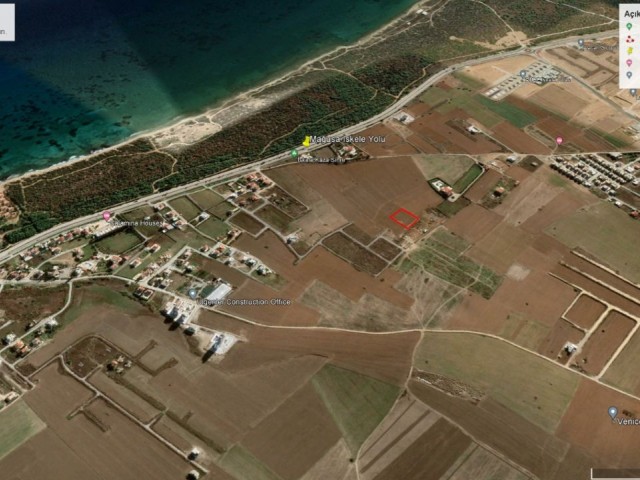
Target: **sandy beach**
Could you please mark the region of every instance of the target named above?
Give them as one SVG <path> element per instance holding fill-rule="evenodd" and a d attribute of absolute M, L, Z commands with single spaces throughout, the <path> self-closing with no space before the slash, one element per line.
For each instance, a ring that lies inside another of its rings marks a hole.
<path fill-rule="evenodd" d="M 151 130 L 138 132 L 124 141 L 86 155 L 62 161 L 48 167 L 27 172 L 10 177 L 0 182 L 0 190 L 7 184 L 53 171 L 81 162 L 88 161 L 96 155 L 115 150 L 141 138 L 149 139 L 156 148 L 175 152 L 181 148 L 197 142 L 247 117 L 304 88 L 306 84 L 302 82 L 297 85 L 285 85 L 315 70 L 320 71 L 324 70 L 323 63 L 353 49 L 361 48 L 382 38 L 389 29 L 397 27 L 415 13 L 419 8 L 419 4 L 415 4 L 406 11 L 381 27 L 352 44 L 337 47 L 323 54 L 306 61 L 300 65 L 258 86 L 230 98 L 220 105 L 210 108 L 203 112 L 172 121 L 167 125 Z"/>

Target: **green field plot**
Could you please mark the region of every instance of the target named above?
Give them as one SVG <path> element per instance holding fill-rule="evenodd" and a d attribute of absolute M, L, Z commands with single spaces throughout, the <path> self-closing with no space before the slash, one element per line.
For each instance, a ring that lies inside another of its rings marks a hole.
<path fill-rule="evenodd" d="M 317 392 L 324 402 L 344 437 L 351 451 L 355 453 L 386 415 L 393 405 L 400 391 L 398 387 L 351 371 L 326 364 L 312 379 L 312 383 Z"/>
<path fill-rule="evenodd" d="M 25 402 L 21 400 L 16 400 L 16 403 L 4 409 L 0 414 L 0 460 L 33 436 L 45 428 L 46 424 L 33 412 Z"/>
<path fill-rule="evenodd" d="M 478 165 L 474 163 L 452 186 L 454 191 L 458 193 L 462 193 L 483 173 L 483 169 Z"/>
<path fill-rule="evenodd" d="M 230 229 L 230 227 L 224 222 L 216 218 L 212 217 L 201 223 L 196 227 L 199 231 L 208 236 L 214 238 L 226 236 Z"/>
<path fill-rule="evenodd" d="M 433 107 L 438 105 L 449 100 L 452 96 L 450 92 L 436 86 L 431 86 L 426 90 L 424 94 L 420 96 L 420 100 L 425 103 Z"/>
<path fill-rule="evenodd" d="M 475 98 L 482 106 L 503 118 L 515 126 L 521 129 L 535 122 L 538 119 L 530 113 L 505 101 L 496 102 L 481 95 L 476 95 Z"/>
<path fill-rule="evenodd" d="M 238 479 L 265 480 L 281 480 L 281 477 L 273 472 L 263 463 L 252 455 L 250 452 L 240 445 L 237 445 L 232 448 L 223 456 L 219 462 L 220 467 Z"/>
<path fill-rule="evenodd" d="M 573 397 L 579 381 L 579 376 L 553 363 L 500 340 L 484 336 L 480 334 L 426 332 L 416 352 L 414 359 L 415 368 L 445 376 L 468 384 L 487 393 L 494 399 L 533 423 L 552 433 L 557 426 Z"/>
<path fill-rule="evenodd" d="M 213 207 L 224 201 L 223 197 L 211 190 L 206 188 L 189 194 L 190 199 L 199 207 L 203 210 L 208 210 Z"/>
<path fill-rule="evenodd" d="M 141 243 L 143 239 L 132 230 L 124 230 L 108 236 L 94 243 L 94 245 L 100 252 L 108 254 L 121 254 L 130 250 Z"/>
<path fill-rule="evenodd" d="M 201 213 L 201 210 L 190 200 L 186 196 L 182 196 L 170 201 L 169 203 L 185 220 L 190 221 Z"/>
<path fill-rule="evenodd" d="M 441 228 L 421 243 L 420 248 L 410 253 L 400 266 L 401 271 L 408 271 L 414 268 L 420 268 L 454 285 L 468 289 L 486 298 L 490 298 L 502 282 L 502 278 L 487 267 L 477 264 L 463 255 L 469 245 L 465 240 Z"/>
<path fill-rule="evenodd" d="M 456 182 L 475 164 L 473 159 L 466 155 L 415 155 L 412 157 L 425 178 L 428 180 L 436 177 L 440 178 L 450 185 L 452 185 Z"/>
<path fill-rule="evenodd" d="M 580 247 L 601 260 L 623 276 L 636 283 L 640 283 L 640 256 L 637 249 L 640 232 L 640 222 L 634 220 L 625 213 L 608 202 L 599 202 L 593 205 L 581 209 L 569 216 L 551 225 L 546 232 L 559 240 L 570 248 Z"/>
<path fill-rule="evenodd" d="M 464 110 L 470 115 L 470 117 L 488 128 L 492 128 L 505 120 L 504 118 L 487 107 L 477 99 L 484 98 L 470 90 L 456 89 L 448 92 L 450 96 L 448 101 L 439 105 L 436 109 L 436 111 L 443 114 L 448 113 L 457 108 Z M 477 89 L 485 86 L 471 79 L 467 79 L 478 85 Z"/>

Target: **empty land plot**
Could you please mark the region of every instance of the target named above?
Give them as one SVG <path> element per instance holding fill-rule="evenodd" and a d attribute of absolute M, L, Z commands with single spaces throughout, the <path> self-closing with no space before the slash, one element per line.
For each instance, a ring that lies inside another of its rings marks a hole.
<path fill-rule="evenodd" d="M 417 349 L 414 361 L 416 367 L 469 384 L 481 390 L 487 391 L 496 400 L 536 425 L 550 432 L 554 430 L 560 420 L 576 389 L 578 378 L 575 374 L 503 341 L 477 334 L 449 333 L 425 333 L 422 341 Z"/>
<path fill-rule="evenodd" d="M 592 296 L 597 298 L 637 317 L 640 317 L 640 305 L 634 301 L 615 292 L 590 279 L 578 272 L 573 270 L 562 264 L 558 264 L 552 269 L 552 273 L 556 275 L 563 280 L 587 292 Z"/>
<path fill-rule="evenodd" d="M 255 212 L 255 215 L 279 232 L 283 234 L 288 234 L 291 230 L 291 224 L 294 219 L 281 210 L 271 205 L 266 205 Z"/>
<path fill-rule="evenodd" d="M 189 196 L 194 203 L 203 210 L 208 210 L 219 204 L 224 201 L 223 197 L 213 191 L 206 188 L 190 194 Z"/>
<path fill-rule="evenodd" d="M 354 224 L 350 224 L 343 229 L 344 233 L 356 240 L 364 245 L 369 245 L 375 238 L 369 235 L 357 226 Z"/>
<path fill-rule="evenodd" d="M 142 242 L 142 238 L 132 229 L 128 229 L 128 230 L 115 233 L 95 242 L 95 246 L 100 252 L 108 254 L 122 254 L 134 248 Z"/>
<path fill-rule="evenodd" d="M 10 408 L 5 408 L 0 414 L 0 460 L 46 427 L 46 425 L 31 409 L 21 398 L 14 403 Z"/>
<path fill-rule="evenodd" d="M 266 226 L 258 220 L 253 217 L 245 212 L 241 211 L 231 217 L 230 222 L 240 228 L 255 236 Z"/>
<path fill-rule="evenodd" d="M 292 218 L 298 218 L 308 211 L 308 208 L 297 199 L 278 186 L 274 186 L 261 194 L 277 207 Z"/>
<path fill-rule="evenodd" d="M 602 369 L 633 328 L 635 324 L 634 320 L 616 311 L 611 311 L 607 316 L 598 326 L 579 353 L 573 359 L 572 365 L 580 370 L 593 375 L 599 374 Z"/>
<path fill-rule="evenodd" d="M 317 393 L 323 401 L 354 455 L 359 448 L 387 414 L 393 405 L 400 391 L 398 387 L 348 370 L 330 365 L 327 365 L 312 378 L 312 383 Z"/>
<path fill-rule="evenodd" d="M 625 294 L 630 297 L 635 298 L 640 300 L 640 287 L 629 282 L 622 278 L 607 271 L 588 260 L 577 255 L 575 251 L 571 253 L 575 253 L 565 260 L 566 263 L 572 267 L 592 277 Z"/>
<path fill-rule="evenodd" d="M 567 319 L 576 325 L 584 329 L 590 329 L 605 311 L 607 307 L 602 303 L 585 294 L 582 294 L 565 315 Z"/>
<path fill-rule="evenodd" d="M 399 478 L 410 480 L 421 480 L 427 478 L 437 479 L 447 472 L 454 463 L 467 449 L 472 443 L 471 439 L 458 428 L 443 418 L 440 419 L 407 448 L 377 476 L 375 480 L 395 480 Z"/>
<path fill-rule="evenodd" d="M 212 217 L 197 225 L 197 229 L 206 235 L 213 238 L 217 238 L 225 236 L 229 231 L 228 225 L 224 222 L 216 218 Z"/>
<path fill-rule="evenodd" d="M 242 444 L 271 470 L 285 480 L 298 479 L 327 453 L 332 446 L 337 443 L 341 435 L 330 414 L 312 386 L 307 383 L 303 388 L 290 397 L 273 412 L 263 420 L 242 440 Z"/>
<path fill-rule="evenodd" d="M 638 451 L 640 447 L 640 429 L 636 426 L 623 426 L 612 422 L 606 412 L 610 406 L 615 405 L 618 409 L 618 419 L 637 418 L 640 413 L 640 402 L 624 394 L 589 379 L 583 378 L 556 432 L 557 436 L 584 450 L 599 460 L 589 464 L 605 465 L 609 468 L 624 467 L 636 467 L 638 463 Z M 588 474 L 580 477 L 574 476 L 570 478 L 589 478 Z"/>
<path fill-rule="evenodd" d="M 446 228 L 456 235 L 460 236 L 466 240 L 471 244 L 478 242 L 488 234 L 502 221 L 502 217 L 490 210 L 488 210 L 476 204 L 471 204 L 445 223 Z"/>
<path fill-rule="evenodd" d="M 388 261 L 393 260 L 402 250 L 398 247 L 390 242 L 382 238 L 378 238 L 372 245 L 371 243 L 370 249 Z"/>
<path fill-rule="evenodd" d="M 189 221 L 196 217 L 201 211 L 187 196 L 182 196 L 169 201 L 169 205 L 181 215 L 185 220 Z"/>
<path fill-rule="evenodd" d="M 443 229 L 442 228 L 420 243 L 420 247 L 409 254 L 408 258 L 403 261 L 400 268 L 404 271 L 408 271 L 417 266 L 452 284 L 472 291 L 481 295 L 485 298 L 489 299 L 500 285 L 502 278 L 489 269 L 472 261 L 463 254 L 469 246 L 465 240 Z"/>
<path fill-rule="evenodd" d="M 636 283 L 640 283 L 640 257 L 637 253 L 637 243 L 640 236 L 640 222 L 635 222 L 625 213 L 608 202 L 601 202 L 582 208 L 573 214 L 551 225 L 546 231 L 572 249 L 580 247 L 602 261 L 621 275 Z"/>
<path fill-rule="evenodd" d="M 524 109 L 513 104 L 508 100 L 497 102 L 482 95 L 476 95 L 475 99 L 484 107 L 500 116 L 516 127 L 521 129 L 533 123 L 537 120 L 536 116 Z"/>
<path fill-rule="evenodd" d="M 303 304 L 319 312 L 320 318 L 319 326 L 345 328 L 368 331 L 383 331 L 416 328 L 420 325 L 408 315 L 406 311 L 369 293 L 364 294 L 356 303 L 351 300 L 338 291 L 319 281 L 315 281 L 303 294 L 299 299 Z"/>
<path fill-rule="evenodd" d="M 341 232 L 338 232 L 326 238 L 322 244 L 335 254 L 340 257 L 351 263 L 357 269 L 375 275 L 379 274 L 388 264 L 379 257 L 355 242 Z"/>
<path fill-rule="evenodd" d="M 106 375 L 104 371 L 100 370 L 95 374 L 90 377 L 89 382 L 104 394 L 124 408 L 130 413 L 143 422 L 148 422 L 160 411 L 146 401 L 136 393 L 122 384 Z"/>
<path fill-rule="evenodd" d="M 413 160 L 420 170 L 426 180 L 428 180 L 436 177 L 440 178 L 451 186 L 464 176 L 475 163 L 473 159 L 466 155 L 440 155 L 434 154 L 432 155 L 414 155 Z"/>
<path fill-rule="evenodd" d="M 640 395 L 640 376 L 629 373 L 635 371 L 640 361 L 640 335 L 636 332 L 618 356 L 606 371 L 602 378 L 608 384 L 615 386 L 636 396 Z"/>
<path fill-rule="evenodd" d="M 42 287 L 38 286 L 19 286 L 5 285 L 0 294 L 0 309 L 3 320 L 11 320 L 14 322 L 10 327 L 16 334 L 22 332 L 30 321 L 42 319 L 59 311 L 64 306 L 69 288 L 67 285 L 62 285 Z"/>
<path fill-rule="evenodd" d="M 568 360 L 569 355 L 563 348 L 568 342 L 576 345 L 584 338 L 584 333 L 573 325 L 563 319 L 559 318 L 547 336 L 540 344 L 537 351 L 549 358 L 564 363 Z"/>
<path fill-rule="evenodd" d="M 494 454 L 482 447 L 477 446 L 466 460 L 455 471 L 451 477 L 443 477 L 447 480 L 529 480 L 528 476 L 508 464 Z"/>

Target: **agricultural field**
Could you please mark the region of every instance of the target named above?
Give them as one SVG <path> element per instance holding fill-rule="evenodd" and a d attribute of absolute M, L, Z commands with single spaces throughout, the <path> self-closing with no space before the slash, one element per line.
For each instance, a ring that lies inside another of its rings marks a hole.
<path fill-rule="evenodd" d="M 0 413 L 0 461 L 46 427 L 46 425 L 30 407 L 22 400 L 18 400 L 9 408 L 4 408 Z"/>
<path fill-rule="evenodd" d="M 19 286 L 5 285 L 0 293 L 0 311 L 3 322 L 11 321 L 11 328 L 16 330 L 16 333 L 24 331 L 27 324 L 32 321 L 38 321 L 61 310 L 65 304 L 69 288 L 67 285 L 46 286 Z"/>
<path fill-rule="evenodd" d="M 130 229 L 125 231 L 121 231 L 99 240 L 94 244 L 98 251 L 107 254 L 123 254 L 131 250 L 142 243 L 143 240 L 134 230 Z"/>
<path fill-rule="evenodd" d="M 470 245 L 463 239 L 443 229 L 436 232 L 430 237 L 421 243 L 420 248 L 410 253 L 407 259 L 400 265 L 400 269 L 405 272 L 409 271 L 414 268 L 418 268 L 435 275 L 447 282 L 462 288 L 466 288 L 481 295 L 485 298 L 490 298 L 501 284 L 501 277 L 491 270 L 470 260 L 464 255 Z"/>
<path fill-rule="evenodd" d="M 414 363 L 415 368 L 463 382 L 487 393 L 493 399 L 547 432 L 552 433 L 559 423 L 577 388 L 578 377 L 570 372 L 505 342 L 477 334 L 451 333 L 426 333 L 416 352 Z M 555 388 L 548 388 L 550 383 Z"/>

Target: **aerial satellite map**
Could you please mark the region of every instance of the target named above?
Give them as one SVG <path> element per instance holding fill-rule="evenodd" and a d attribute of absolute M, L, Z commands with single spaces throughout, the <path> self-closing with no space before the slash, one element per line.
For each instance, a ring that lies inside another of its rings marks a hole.
<path fill-rule="evenodd" d="M 607 0 L 277 0 L 11 0 L 0 7 L 0 480 L 640 480 L 640 5 Z"/>

